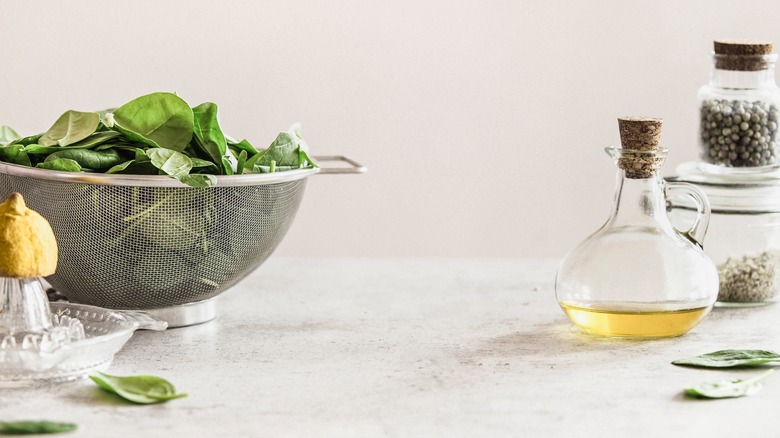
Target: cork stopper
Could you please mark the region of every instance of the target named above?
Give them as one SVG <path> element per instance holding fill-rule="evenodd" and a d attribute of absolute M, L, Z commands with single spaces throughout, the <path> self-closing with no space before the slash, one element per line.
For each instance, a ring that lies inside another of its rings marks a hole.
<path fill-rule="evenodd" d="M 618 121 L 622 150 L 617 161 L 619 167 L 625 171 L 626 177 L 635 179 L 650 178 L 660 172 L 665 156 L 665 152 L 660 149 L 659 144 L 662 128 L 662 119 L 645 117 L 619 117 Z"/>
<path fill-rule="evenodd" d="M 659 144 L 662 128 L 662 119 L 642 117 L 619 117 L 618 122 L 622 146 L 624 149 L 637 150 L 658 150 Z"/>
<path fill-rule="evenodd" d="M 772 53 L 774 43 L 766 41 L 732 40 L 716 40 L 714 43 L 714 53 L 721 55 L 752 56 L 759 55 L 767 55 Z"/>
<path fill-rule="evenodd" d="M 773 43 L 768 41 L 732 40 L 714 40 L 715 64 L 716 68 L 721 70 L 744 71 L 751 71 L 766 70 L 769 66 L 770 62 L 765 55 L 771 55 L 773 50 Z"/>

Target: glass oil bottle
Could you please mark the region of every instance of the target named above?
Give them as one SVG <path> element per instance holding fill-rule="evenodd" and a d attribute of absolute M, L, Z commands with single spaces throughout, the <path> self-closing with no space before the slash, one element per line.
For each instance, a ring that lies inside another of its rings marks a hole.
<path fill-rule="evenodd" d="M 618 120 L 622 147 L 605 149 L 618 165 L 617 180 L 613 209 L 607 222 L 565 257 L 556 276 L 556 296 L 563 310 L 575 324 L 587 332 L 598 335 L 622 337 L 666 337 L 683 335 L 699 323 L 711 309 L 717 298 L 719 284 L 716 266 L 702 251 L 702 241 L 706 233 L 710 212 L 706 196 L 694 186 L 685 183 L 665 182 L 660 173 L 668 150 L 658 147 L 662 125 L 661 119 L 625 117 Z M 690 197 L 698 213 L 690 229 L 682 231 L 673 227 L 667 215 L 666 198 L 672 193 Z"/>

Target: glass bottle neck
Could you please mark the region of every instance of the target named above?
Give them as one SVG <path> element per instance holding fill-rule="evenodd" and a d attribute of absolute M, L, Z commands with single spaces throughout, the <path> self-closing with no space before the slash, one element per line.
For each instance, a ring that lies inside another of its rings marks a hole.
<path fill-rule="evenodd" d="M 656 173 L 647 178 L 628 178 L 624 170 L 618 170 L 613 209 L 608 222 L 611 226 L 627 225 L 640 226 L 644 224 L 657 223 L 659 219 L 666 218 L 666 206 L 663 181 L 660 174 Z"/>
<path fill-rule="evenodd" d="M 731 70 L 718 67 L 717 55 L 713 57 L 713 64 L 710 77 L 709 85 L 712 87 L 732 89 L 776 88 L 775 71 L 775 63 L 774 58 L 767 60 L 765 64 L 765 68 L 751 71 Z"/>

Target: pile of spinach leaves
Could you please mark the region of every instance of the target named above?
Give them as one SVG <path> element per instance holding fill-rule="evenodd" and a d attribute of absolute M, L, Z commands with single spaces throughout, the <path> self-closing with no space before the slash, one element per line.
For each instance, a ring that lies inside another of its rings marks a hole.
<path fill-rule="evenodd" d="M 7 126 L 0 126 L 0 161 L 28 166 L 62 171 L 116 173 L 151 175 L 168 175 L 191 187 L 209 187 L 215 184 L 215 175 L 263 173 L 317 167 L 307 154 L 307 147 L 301 137 L 298 125 L 278 135 L 268 148 L 259 150 L 246 140 L 237 141 L 224 134 L 218 122 L 216 104 L 208 102 L 192 107 L 174 93 L 158 92 L 136 98 L 114 110 L 95 112 L 66 111 L 46 132 L 23 137 Z"/>
<path fill-rule="evenodd" d="M 153 93 L 136 99 L 113 110 L 97 112 L 67 111 L 45 132 L 23 138 L 7 126 L 0 126 L 0 161 L 61 171 L 154 175 L 168 175 L 186 185 L 182 187 L 124 186 L 43 181 L 30 193 L 23 177 L 0 174 L 0 192 L 20 191 L 34 210 L 50 218 L 60 249 L 58 272 L 46 279 L 69 299 L 105 307 L 137 308 L 164 307 L 212 297 L 257 267 L 274 249 L 292 221 L 300 198 L 293 196 L 303 186 L 304 180 L 262 185 L 216 185 L 216 176 L 277 172 L 315 167 L 297 125 L 279 134 L 267 148 L 258 150 L 247 140 L 235 141 L 224 133 L 218 122 L 216 104 L 206 103 L 192 107 L 173 93 Z M 89 238 L 73 231 L 73 223 L 88 224 Z M 141 296 L 154 301 L 138 302 Z"/>

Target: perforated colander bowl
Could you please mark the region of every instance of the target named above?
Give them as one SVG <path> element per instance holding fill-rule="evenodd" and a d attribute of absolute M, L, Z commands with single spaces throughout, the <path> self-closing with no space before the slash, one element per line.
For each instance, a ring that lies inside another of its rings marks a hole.
<path fill-rule="evenodd" d="M 212 319 L 215 314 L 214 298 L 261 265 L 276 248 L 290 226 L 301 202 L 307 178 L 318 172 L 319 168 L 265 174 L 218 176 L 216 187 L 192 188 L 166 176 L 124 175 L 61 172 L 0 163 L 0 194 L 3 198 L 12 192 L 20 192 L 28 205 L 49 220 L 58 242 L 60 252 L 57 273 L 45 279 L 72 302 L 108 308 L 144 310 L 166 320 L 170 326 L 187 325 Z M 345 157 L 319 157 L 321 161 L 342 159 L 353 166 L 323 169 L 323 173 L 358 173 L 366 169 Z"/>

